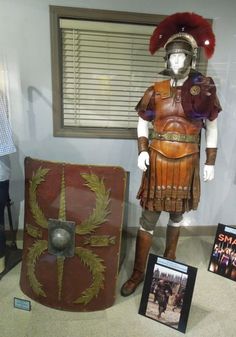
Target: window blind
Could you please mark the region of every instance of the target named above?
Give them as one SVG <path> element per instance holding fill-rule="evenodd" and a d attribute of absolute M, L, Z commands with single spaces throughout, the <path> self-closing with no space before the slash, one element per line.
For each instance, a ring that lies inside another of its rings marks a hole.
<path fill-rule="evenodd" d="M 153 32 L 154 26 L 100 22 L 82 20 L 60 19 L 62 54 L 62 94 L 63 122 L 66 127 L 74 127 L 117 128 L 133 129 L 137 127 L 137 115 L 135 107 L 144 92 L 157 78 L 158 72 L 163 69 L 164 65 L 163 59 L 164 53 L 160 52 L 156 56 L 151 56 L 148 50 L 150 36 Z"/>

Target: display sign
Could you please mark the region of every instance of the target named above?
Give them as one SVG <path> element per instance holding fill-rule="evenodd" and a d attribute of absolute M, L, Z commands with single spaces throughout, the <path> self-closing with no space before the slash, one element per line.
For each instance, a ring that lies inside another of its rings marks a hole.
<path fill-rule="evenodd" d="M 14 308 L 20 309 L 22 310 L 31 311 L 31 302 L 28 300 L 23 299 L 15 297 L 14 298 Z"/>
<path fill-rule="evenodd" d="M 187 322 L 189 314 L 195 281 L 197 272 L 196 268 L 158 256 L 150 253 L 149 257 L 147 269 L 142 296 L 139 310 L 139 314 L 143 315 L 182 332 L 186 331 Z"/>

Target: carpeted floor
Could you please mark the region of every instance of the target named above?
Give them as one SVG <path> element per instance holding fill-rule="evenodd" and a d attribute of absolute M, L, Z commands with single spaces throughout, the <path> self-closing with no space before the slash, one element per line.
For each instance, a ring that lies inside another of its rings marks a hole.
<path fill-rule="evenodd" d="M 117 295 L 115 304 L 110 308 L 103 311 L 83 313 L 68 312 L 55 310 L 31 301 L 32 308 L 30 312 L 13 308 L 13 298 L 17 297 L 30 300 L 22 292 L 19 287 L 20 263 L 0 280 L 0 337 L 7 337 L 108 337 L 164 337 L 181 336 L 183 333 L 138 314 L 138 310 L 141 298 L 142 286 L 139 287 L 136 293 L 126 298 L 120 296 L 119 291 L 121 284 L 126 280 L 132 269 L 135 240 L 129 237 L 127 255 L 120 272 L 117 284 Z M 214 238 L 210 236 L 202 236 L 189 237 L 180 237 L 178 249 L 177 260 L 198 268 L 197 276 L 189 318 L 185 336 L 194 337 L 234 337 L 236 333 L 236 282 L 227 279 L 207 271 L 208 264 Z M 164 238 L 155 238 L 153 243 L 152 252 L 161 256 L 164 246 Z"/>

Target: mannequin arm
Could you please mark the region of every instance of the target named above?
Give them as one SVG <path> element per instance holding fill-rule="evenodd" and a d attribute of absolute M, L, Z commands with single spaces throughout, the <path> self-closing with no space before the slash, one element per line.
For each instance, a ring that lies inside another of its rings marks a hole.
<path fill-rule="evenodd" d="M 217 140 L 218 132 L 217 123 L 217 119 L 216 119 L 212 121 L 207 120 L 206 123 L 206 134 L 205 132 L 206 146 L 208 148 L 216 148 L 217 146 Z"/>
<path fill-rule="evenodd" d="M 139 117 L 138 122 L 137 130 L 137 134 L 138 138 L 141 137 L 146 137 L 148 139 L 149 134 L 148 125 L 148 121 L 144 120 L 143 118 Z"/>
<path fill-rule="evenodd" d="M 217 119 L 216 119 L 212 121 L 207 120 L 206 123 L 206 135 L 205 133 L 206 141 L 206 149 L 207 159 L 205 164 L 204 167 L 203 177 L 204 181 L 210 181 L 214 179 L 214 167 L 216 155 L 217 147 L 217 137 L 218 133 L 217 126 Z"/>
<path fill-rule="evenodd" d="M 139 147 L 138 166 L 140 170 L 145 171 L 147 170 L 147 166 L 149 165 L 149 155 L 147 151 L 148 149 L 148 145 L 144 146 L 143 145 L 143 140 L 144 142 L 144 143 L 148 144 L 148 136 L 149 132 L 148 127 L 148 121 L 146 121 L 140 117 L 139 118 L 138 123 L 137 132 Z M 140 145 L 141 143 L 141 147 Z"/>

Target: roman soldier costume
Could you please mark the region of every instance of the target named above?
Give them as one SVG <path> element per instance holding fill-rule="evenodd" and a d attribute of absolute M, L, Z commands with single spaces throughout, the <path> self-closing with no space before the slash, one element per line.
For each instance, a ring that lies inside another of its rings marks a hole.
<path fill-rule="evenodd" d="M 138 193 L 138 197 L 141 201 L 141 206 L 151 211 L 184 212 L 197 208 L 200 197 L 199 158 L 199 152 L 200 132 L 204 125 L 203 113 L 205 118 L 213 120 L 217 117 L 220 107 L 218 100 L 215 93 L 215 86 L 211 78 L 207 78 L 196 72 L 192 74 L 182 87 L 171 87 L 170 80 L 155 83 L 147 92 L 137 106 L 138 114 L 144 119 L 151 121 L 153 125 L 153 131 L 151 135 L 151 140 L 149 145 L 150 165 L 148 172 L 143 174 L 142 184 Z M 204 84 L 207 80 L 210 84 Z M 191 113 L 196 115 L 192 118 Z M 153 110 L 153 114 L 148 113 Z M 146 97 L 149 96 L 150 100 Z"/>
<path fill-rule="evenodd" d="M 207 20 L 194 13 L 176 13 L 163 20 L 154 31 L 150 41 L 150 51 L 152 55 L 164 46 L 166 53 L 166 67 L 160 74 L 168 76 L 170 79 L 155 83 L 148 89 L 135 108 L 142 120 L 151 122 L 153 126 L 150 140 L 142 135 L 138 139 L 138 146 L 140 157 L 142 152 L 147 153 L 150 163 L 143 175 L 141 185 L 137 195 L 143 210 L 136 243 L 136 252 L 133 272 L 130 278 L 121 288 L 121 295 L 126 296 L 132 294 L 143 279 L 148 253 L 151 246 L 153 230 L 161 212 L 165 211 L 170 213 L 170 219 L 166 234 L 166 248 L 163 256 L 174 260 L 179 236 L 180 223 L 184 212 L 197 209 L 200 197 L 199 160 L 200 142 L 200 132 L 206 125 L 207 121 L 214 121 L 221 109 L 216 93 L 216 88 L 212 78 L 204 76 L 195 70 L 198 47 L 203 47 L 207 59 L 213 55 L 215 44 L 215 39 L 211 26 Z M 169 57 L 173 54 L 185 54 L 184 65 L 175 73 L 171 66 Z M 206 165 L 215 165 L 217 148 L 206 148 Z M 182 79 L 183 85 L 178 86 Z"/>

